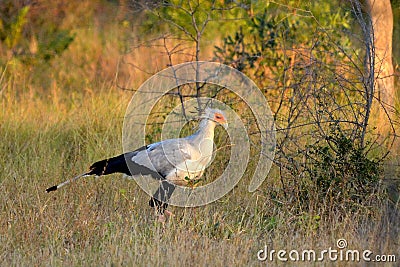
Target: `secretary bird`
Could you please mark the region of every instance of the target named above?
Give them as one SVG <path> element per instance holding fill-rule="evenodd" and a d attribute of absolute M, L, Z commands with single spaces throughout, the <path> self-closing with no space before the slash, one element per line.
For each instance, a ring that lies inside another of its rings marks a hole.
<path fill-rule="evenodd" d="M 46 192 L 54 191 L 82 177 L 92 176 L 90 175 L 100 176 L 115 173 L 122 173 L 129 176 L 148 175 L 160 181 L 160 186 L 149 202 L 150 206 L 155 208 L 160 221 L 164 220 L 164 213 L 171 215 L 166 209 L 168 206 L 167 202 L 171 197 L 176 185 L 188 186 L 188 181 L 199 178 L 202 176 L 205 169 L 211 161 L 214 147 L 214 129 L 220 123 L 226 130 L 228 125 L 226 117 L 222 111 L 217 109 L 206 108 L 201 117 L 202 119 L 199 125 L 199 129 L 192 135 L 183 138 L 169 139 L 144 146 L 136 150 L 96 162 L 90 166 L 89 171 L 59 184 L 46 189 Z"/>

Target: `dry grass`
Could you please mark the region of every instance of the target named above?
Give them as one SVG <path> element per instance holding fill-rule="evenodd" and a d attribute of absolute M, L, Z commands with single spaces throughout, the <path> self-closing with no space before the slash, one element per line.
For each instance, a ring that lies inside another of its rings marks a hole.
<path fill-rule="evenodd" d="M 361 210 L 337 218 L 334 213 L 321 214 L 311 211 L 302 211 L 290 204 L 291 196 L 286 199 L 275 197 L 274 193 L 280 186 L 277 169 L 273 169 L 261 188 L 254 193 L 246 192 L 249 178 L 245 177 L 234 190 L 221 199 L 207 206 L 190 209 L 171 207 L 175 215 L 164 226 L 156 222 L 154 213 L 147 204 L 149 197 L 132 181 L 124 179 L 119 175 L 112 175 L 98 179 L 90 178 L 80 181 L 51 194 L 44 193 L 47 187 L 84 171 L 94 161 L 121 153 L 121 131 L 124 113 L 133 92 L 119 90 L 115 86 L 115 70 L 119 72 L 122 85 L 137 86 L 149 76 L 127 64 L 123 64 L 119 56 L 118 33 L 114 27 L 110 38 L 102 39 L 103 34 L 92 29 L 76 29 L 77 37 L 70 49 L 48 66 L 38 69 L 25 69 L 17 62 L 10 62 L 4 76 L 0 74 L 0 154 L 2 159 L 0 163 L 0 200 L 2 204 L 0 212 L 0 266 L 9 266 L 229 266 L 265 266 L 257 260 L 257 252 L 266 245 L 273 249 L 314 249 L 318 251 L 336 247 L 337 238 L 346 238 L 349 249 L 369 249 L 378 254 L 396 254 L 398 263 L 400 259 L 400 215 L 398 210 L 384 201 L 371 209 L 373 214 Z M 140 63 L 143 70 L 153 71 L 164 68 L 167 61 L 159 51 L 154 52 L 149 48 L 142 48 L 126 57 L 122 61 Z M 398 177 L 398 166 L 394 164 L 388 175 Z M 334 265 L 325 260 L 324 265 Z M 284 265 L 276 260 L 275 264 Z"/>
<path fill-rule="evenodd" d="M 257 192 L 252 194 L 246 191 L 246 179 L 224 198 L 210 205 L 193 209 L 171 208 L 175 215 L 164 227 L 156 222 L 154 213 L 147 205 L 148 198 L 135 183 L 115 175 L 98 179 L 91 178 L 73 184 L 53 194 L 47 194 L 43 191 L 48 186 L 86 170 L 90 162 L 121 152 L 121 131 L 124 109 L 130 96 L 126 92 L 104 89 L 93 95 L 83 94 L 76 103 L 60 90 L 56 94 L 64 101 L 55 106 L 51 100 L 23 95 L 16 99 L 6 94 L 2 95 L 1 132 L 2 140 L 0 147 L 2 157 L 0 178 L 2 207 L 0 216 L 1 254 L 1 265 L 63 265 L 88 265 L 173 266 L 177 264 L 193 266 L 200 265 L 232 266 L 258 265 L 256 253 L 267 244 L 274 249 L 321 249 L 334 247 L 337 238 L 346 238 L 351 249 L 369 249 L 376 253 L 399 254 L 399 212 L 384 205 L 372 217 L 363 213 L 349 214 L 345 218 L 325 217 L 318 219 L 311 213 L 297 214 L 289 207 L 272 200 L 270 193 L 278 184 L 271 175 Z"/>

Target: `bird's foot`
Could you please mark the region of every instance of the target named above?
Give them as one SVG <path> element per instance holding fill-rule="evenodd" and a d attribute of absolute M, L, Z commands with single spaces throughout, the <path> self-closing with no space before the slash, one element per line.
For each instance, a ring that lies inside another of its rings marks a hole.
<path fill-rule="evenodd" d="M 163 223 L 165 223 L 167 221 L 167 217 L 171 217 L 176 216 L 173 213 L 167 210 L 166 211 L 165 209 L 164 214 L 158 214 L 158 222 Z"/>
<path fill-rule="evenodd" d="M 165 223 L 166 222 L 166 218 L 165 214 L 159 214 L 158 217 L 158 222 L 163 223 Z"/>
<path fill-rule="evenodd" d="M 165 210 L 164 213 L 170 217 L 174 217 L 175 216 L 171 211 Z"/>

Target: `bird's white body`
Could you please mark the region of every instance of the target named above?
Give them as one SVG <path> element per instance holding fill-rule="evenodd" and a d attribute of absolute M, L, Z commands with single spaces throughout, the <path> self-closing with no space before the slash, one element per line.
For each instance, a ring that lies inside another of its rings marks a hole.
<path fill-rule="evenodd" d="M 214 136 L 214 129 L 217 123 L 207 120 L 204 127 L 200 127 L 200 130 L 193 135 L 182 139 L 176 140 L 181 144 L 180 149 L 184 159 L 183 161 L 175 165 L 175 167 L 166 177 L 166 179 L 178 185 L 186 185 L 188 180 L 199 179 L 203 174 L 206 167 L 210 164 L 214 151 L 214 144 L 213 140 Z"/>
<path fill-rule="evenodd" d="M 187 185 L 189 180 L 197 179 L 201 177 L 205 169 L 211 161 L 214 149 L 214 129 L 216 125 L 215 121 L 207 119 L 203 119 L 197 132 L 190 136 L 184 138 L 170 139 L 149 145 L 145 149 L 132 154 L 131 161 L 135 163 L 151 169 L 161 174 L 167 180 L 177 185 Z"/>
<path fill-rule="evenodd" d="M 129 176 L 145 175 L 149 175 L 160 181 L 160 187 L 151 199 L 149 203 L 151 207 L 156 207 L 158 212 L 162 216 L 168 204 L 166 203 L 171 196 L 174 190 L 174 185 L 188 185 L 188 181 L 200 178 L 203 174 L 205 169 L 211 163 L 214 147 L 214 130 L 217 124 L 221 124 L 226 128 L 227 124 L 226 118 L 222 111 L 215 109 L 211 109 L 207 108 L 204 113 L 197 132 L 190 136 L 184 138 L 170 139 L 144 146 L 138 149 L 121 155 L 96 162 L 91 165 L 89 171 L 59 184 L 46 189 L 46 192 L 54 191 L 80 178 L 93 175 L 100 176 L 115 173 L 123 173 Z"/>

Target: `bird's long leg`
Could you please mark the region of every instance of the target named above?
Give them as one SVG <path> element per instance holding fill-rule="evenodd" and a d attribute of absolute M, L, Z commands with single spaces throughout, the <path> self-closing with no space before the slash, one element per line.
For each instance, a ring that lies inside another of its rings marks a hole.
<path fill-rule="evenodd" d="M 159 187 L 156 192 L 153 196 L 149 203 L 151 207 L 155 207 L 158 216 L 158 220 L 161 222 L 165 222 L 166 218 L 165 219 L 165 215 L 172 216 L 173 214 L 169 211 L 165 210 L 168 206 L 167 202 L 171 197 L 175 189 L 175 185 L 168 182 L 168 181 L 164 180 Z"/>

